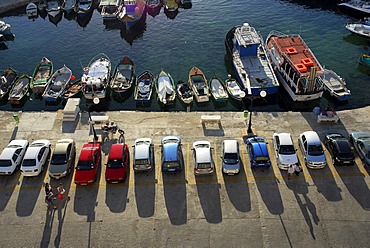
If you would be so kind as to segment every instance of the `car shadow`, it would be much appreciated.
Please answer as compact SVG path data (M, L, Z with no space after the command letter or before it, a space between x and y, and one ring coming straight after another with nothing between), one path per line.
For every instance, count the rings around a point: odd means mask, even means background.
M0 177L0 189L1 187L0 194L0 212L4 211L9 201L12 196L16 186L20 183L20 179L21 173L18 171L17 171L13 173L13 175L8 176L4 176Z
M220 185L217 181L217 174L215 173L212 175L201 175L195 176L197 190L201 205L206 221L210 223L221 223L222 221L221 201L220 198ZM206 181L203 179L207 177L212 177L212 179Z
M76 185L76 187L74 199L74 212L75 212L80 215L86 215L87 219L87 222L91 222L95 221L95 209L98 205L97 198L98 191L99 189L100 177L102 169L102 160L101 163L97 171L97 178L95 182L89 185L84 186L78 185Z
M240 159L240 173L232 176L229 176L223 173L223 177L225 184L226 191L228 195L231 202L236 209L241 212L247 212L251 211L250 191L245 170L244 169L243 161Z
M124 183L119 183L115 184L109 183L106 184L106 198L105 202L111 212L115 213L119 213L124 212L126 208L126 204L128 200L127 196L128 196L129 183L130 179L130 164L127 169L127 175L126 179Z
M182 172L174 174L163 173L162 177L163 181L163 188L165 200L166 209L170 220L172 225L181 225L187 223L187 199L186 186L186 182L185 175L186 171L185 167Z
M283 203L278 185L277 179L272 168L267 168L263 167L261 168L252 168L252 172L256 183L257 188L260 193L261 197L267 208L270 213L277 215L282 214L284 211ZM272 176L276 179L271 179Z
M155 162L153 162L152 170L147 172L134 172L135 188L135 198L137 206L138 216L145 218L150 217L154 215L155 201L155 187L156 183L155 174ZM155 159L153 154L153 161L155 161Z

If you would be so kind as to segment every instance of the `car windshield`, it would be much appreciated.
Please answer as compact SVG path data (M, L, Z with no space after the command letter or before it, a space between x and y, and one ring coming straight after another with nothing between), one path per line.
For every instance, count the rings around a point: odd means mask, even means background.
M317 144L315 145L309 145L308 148L308 154L313 156L317 156L325 154L324 153L324 152L322 148L321 144Z
M177 162L163 162L163 167L166 168L175 168L179 167L179 163Z
M258 162L265 162L269 160L269 158L265 156L257 156L256 158L255 156L255 161Z
M35 166L36 164L36 160L34 159L24 159L22 163L22 166Z
M11 160L0 160L0 167L10 167L12 165Z
M234 164L239 162L238 154L236 153L225 153L224 156L224 163L229 164Z
M145 165L149 163L148 159L136 159L135 162L136 165Z
M198 169L207 169L211 168L211 164L209 163L198 163L198 167L197 165Z
M92 161L79 161L77 165L77 169L80 170L86 170L93 169L94 167L94 165Z
M293 146L291 145L281 145L279 151L280 154L287 155L295 154L295 150Z
M67 159L66 154L55 154L52 156L51 163L51 164L56 165L62 165L67 163Z
M124 166L124 165L122 161L123 160L110 159L109 161L108 159L107 167L110 168L123 168Z

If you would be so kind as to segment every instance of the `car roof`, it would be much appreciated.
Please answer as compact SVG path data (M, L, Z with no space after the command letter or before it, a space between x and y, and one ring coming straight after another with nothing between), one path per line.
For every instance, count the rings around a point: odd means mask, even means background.
M39 151L41 150L42 146L35 146L31 147L31 145L26 151L24 158L25 159L35 159Z
M88 143L83 145L80 155L79 160L86 161L92 160L93 152L98 149L100 145L97 143Z
M340 152L349 152L347 153L351 152L351 147L349 143L346 139L340 139L338 140L334 140L333 142L337 144L337 148L338 147Z
M177 157L178 143L168 143L164 145L163 146L163 160L166 161L176 161L178 159Z
M300 135L305 135L307 142L311 144L321 144L320 138L319 138L318 134L314 131L307 131L305 132L304 132Z
M197 141L193 143L193 147L195 148L196 154L196 162L201 163L207 163L211 162L210 142L206 141Z
M57 142L54 148L53 154L62 154L66 153L69 143L59 143Z
M279 138L280 145L293 145L292 139L291 138L291 134L289 133L278 133L277 135Z
M254 155L257 156L261 155L264 156L268 156L268 152L267 145L265 142L257 142L259 143L255 142L257 143L251 143L254 151Z
M123 150L124 144L112 144L109 154L109 159L122 159L123 155Z
M237 140L224 140L223 142L224 148L224 152L227 153L236 153L238 150L237 144L238 144Z
M137 139L135 142L135 159L146 159L149 157L149 153L150 145L152 140L149 138L146 138L142 139Z
M12 158L13 155L16 149L14 148L5 148L2 152L0 156L0 159L8 159Z
M24 146L29 143L28 142L27 140L13 140L7 145L9 146L5 147L1 153L0 158L3 159L10 159L13 155L15 150Z

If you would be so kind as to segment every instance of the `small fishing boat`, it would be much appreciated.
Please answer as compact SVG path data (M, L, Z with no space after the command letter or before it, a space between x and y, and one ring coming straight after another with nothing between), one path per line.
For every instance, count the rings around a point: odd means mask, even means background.
M189 72L189 74L188 81L194 93L195 98L197 102L208 102L209 100L209 89L208 85L207 80L204 74L200 69L196 67L192 67Z
M103 21L114 20L116 20L117 19L118 9L120 5L121 0L101 0L99 4L100 13L102 17Z
M228 100L228 94L222 81L218 78L216 74L214 74L212 78L209 80L210 88L211 93L214 98L217 102L224 102Z
M361 37L368 39L370 39L370 24L360 23L360 22L358 23L347 23L345 27L347 29L354 34L355 34Z
M39 63L37 65L32 76L32 80L30 85L32 92L36 95L42 94L44 91L47 85L48 81L51 76L53 72L53 64L48 58L44 57L43 57Z
M29 3L26 7L26 13L29 19L37 18L38 16L38 9L36 4L31 2L32 3Z
M176 86L178 97L186 104L191 104L193 100L193 92L188 82L179 81L177 84L177 88Z
M346 87L346 83L344 79L339 76L338 74L331 70L325 69L324 68L324 73L322 77L324 85L324 89L328 94L334 98L339 101L348 101L351 94L350 90Z
M82 84L81 80L79 80L72 83L71 84L71 80L66 86L64 90L60 96L60 98L67 100L67 99L72 98L76 96L80 93L82 92Z
M135 70L135 66L133 61L130 57L126 56L124 56L119 62L116 66L114 71L113 76L110 82L110 87L114 92L119 93L123 93L129 90L135 82L136 81Z
M155 79L153 74L149 71L145 71L137 77L137 85L135 89L134 98L136 102L149 102L151 98L153 86L154 82L155 84Z
M162 3L161 0L146 0L146 7L147 13L153 17L157 16L159 14L162 7Z
M244 91L242 91L236 79L232 78L231 75L228 75L228 77L225 81L225 85L226 89L232 99L239 101L243 101L242 100L245 96L246 95Z
M82 92L86 99L92 100L96 98L100 99L105 98L107 86L109 85L111 69L111 63L109 57L103 53L100 53L91 60L88 66L84 68L84 72L81 80L83 85Z
M51 102L55 102L64 91L65 88L71 79L72 73L71 69L69 69L65 64L63 67L54 72L50 79L48 84L43 94L43 99L46 101Z
M370 5L368 1L354 0L352 0L350 1L338 4L338 8L343 12L352 15L360 17L365 16L369 16L370 14Z
M50 17L54 18L59 14L62 12L64 5L64 1L60 0L48 0L46 10L49 16Z
M0 21L0 34L4 35L5 36L12 35L11 29L11 25L7 23L3 22L5 21Z
M3 74L0 79L1 83L0 88L0 99L3 99L11 89L17 78L17 73L13 68L9 67L3 72Z
M31 80L31 77L25 74L24 74L17 79L9 93L8 101L12 104L19 104L22 99L28 92Z
M173 79L170 74L166 72L163 69L159 74L156 79L156 89L158 96L158 100L164 105L168 105L173 104L175 99L176 95L175 87Z
M359 62L361 65L368 66L370 67L370 52L369 54L363 53L362 53L359 58Z
M133 26L134 24L140 20L144 13L145 9L145 0L123 0L119 8L117 16L117 19L124 23L129 27Z

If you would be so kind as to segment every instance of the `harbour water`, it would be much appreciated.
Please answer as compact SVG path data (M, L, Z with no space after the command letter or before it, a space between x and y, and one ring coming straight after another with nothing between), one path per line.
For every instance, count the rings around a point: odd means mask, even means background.
M193 0L191 9L180 8L176 17L168 18L162 8L157 16L146 14L139 23L129 29L122 24L105 24L96 8L86 19L68 18L63 17L53 23L46 17L29 20L25 14L25 8L3 15L0 19L11 24L15 38L0 49L0 70L4 69L8 66L15 68L20 74L25 73L31 75L38 61L44 56L52 60L56 70L65 64L72 69L76 79L82 76L82 67L86 66L93 57L101 52L107 54L112 62L112 70L122 55L128 55L136 62L136 73L139 74L145 70L158 74L162 68L170 73L175 81L187 79L191 66L198 66L210 79L214 72L221 78L225 79L230 69L225 58L224 38L227 32L234 26L247 22L259 30L264 38L273 30L289 33L296 33L300 34L322 64L327 68L334 70L345 79L353 95L348 103L338 105L327 96L322 99L320 105L324 106L329 102L338 109L348 109L370 105L370 100L368 96L370 91L369 82L370 69L359 65L358 60L361 53L369 49L370 42L352 34L343 27L346 23L355 19L338 11L335 1L322 1L278 0L235 0L231 1L223 0L208 1L204 0ZM190 111L234 111L246 108L257 108L262 111L267 110L285 111L293 108L283 100L286 96L280 95L268 102L257 100L251 106L241 105L230 100L225 104L217 104L213 101L200 105L193 103L190 107ZM154 93L150 106L139 106L135 103L132 94L122 99L111 96L104 103L102 110L125 110L162 111ZM42 99L37 99L31 94L21 106L12 106L6 101L0 103L0 110L53 110L63 108L63 103L51 106L46 104ZM186 107L177 99L177 103L165 111L187 111ZM82 99L83 106L86 101Z

